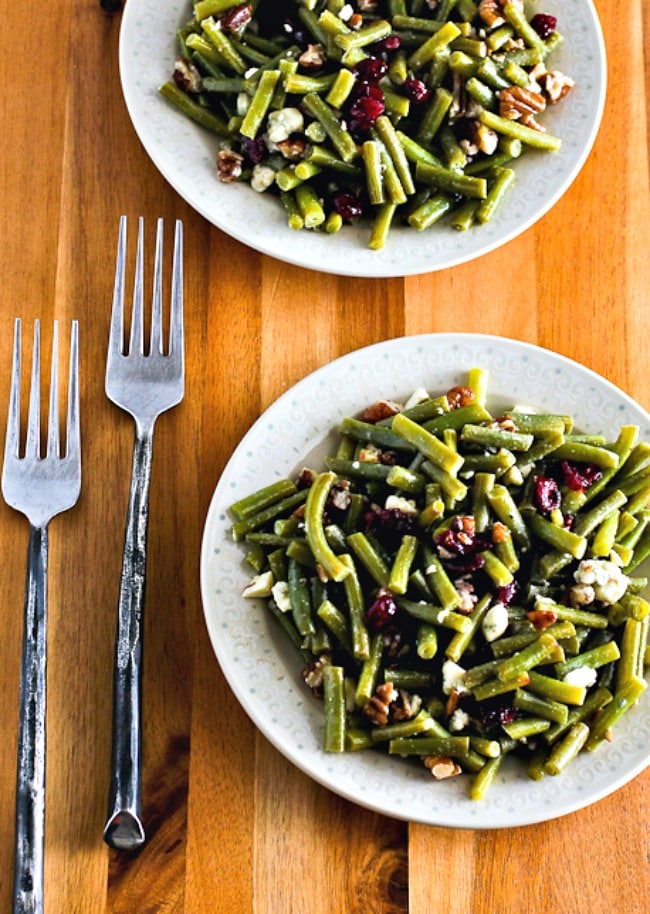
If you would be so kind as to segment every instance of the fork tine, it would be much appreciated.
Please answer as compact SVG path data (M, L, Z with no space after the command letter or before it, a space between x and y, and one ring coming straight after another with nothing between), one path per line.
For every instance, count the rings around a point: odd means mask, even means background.
M34 323L34 336L30 393L29 398L28 421L25 452L25 456L36 458L40 456L40 322L37 318Z
M184 333L183 328L183 228L181 220L177 220L175 226L174 251L173 255L171 301L170 328L170 345L169 349L170 355L176 353L182 358L184 345L183 337Z
M14 324L14 341L12 365L9 409L5 443L5 457L17 457L19 453L20 427L20 402L21 350L21 318L16 318Z
M151 337L150 346L150 353L158 352L163 355L162 309L162 271L163 249L163 219L158 217L157 224L154 267L153 288Z
M60 451L59 418L58 393L58 321L54 320L54 325L52 347L52 357L50 381L48 424L47 457L59 457Z
M144 320L143 311L144 267L143 263L144 255L144 245L143 241L144 227L144 219L139 216L138 225L138 231L135 274L129 348L129 354L137 353L144 354Z
M79 371L78 358L78 320L73 320L71 330L71 336L69 370L69 378L67 412L66 437L67 444L66 449L66 456L80 459L80 429L79 406L79 392L78 375Z
M126 252L126 231L127 225L126 216L120 217L115 273L115 277L109 340L109 350L122 355L124 346L124 295Z

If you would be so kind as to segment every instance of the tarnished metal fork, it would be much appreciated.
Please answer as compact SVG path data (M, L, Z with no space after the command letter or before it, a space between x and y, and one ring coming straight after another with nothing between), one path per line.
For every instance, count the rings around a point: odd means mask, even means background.
M62 454L59 420L58 362L58 323L54 322L46 452L42 457L40 409L41 392L40 323L35 321L27 428L23 453L21 447L20 418L21 320L15 319L11 387L2 479L2 494L9 505L26 516L29 522L29 534L24 609L24 626L21 667L16 799L16 839L14 873L14 914L40 914L43 910L43 870L45 818L47 619L48 524L54 516L72 507L79 497L81 481L78 368L78 323L72 322L67 406L65 455Z
M178 404L184 396L183 276L182 271L182 223L176 222L172 265L169 344L166 352L163 342L162 292L163 220L158 219L155 250L150 345L145 348L143 304L143 219L139 220L132 313L128 349L124 344L124 295L126 260L126 218L122 216L120 222L112 313L105 383L106 394L116 405L131 414L135 421L135 436L132 475L127 517L118 611L114 672L113 738L108 818L104 830L104 839L112 848L135 849L146 841L141 812L141 695L142 635L146 574L146 556L154 424L160 414Z

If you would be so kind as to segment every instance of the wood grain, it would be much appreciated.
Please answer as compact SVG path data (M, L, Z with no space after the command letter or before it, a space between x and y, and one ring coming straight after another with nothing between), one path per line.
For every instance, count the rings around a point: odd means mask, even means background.
M46 874L47 914L297 914L314 909L324 914L494 914L570 914L639 911L650 890L649 771L592 807L541 825L505 831L442 829L390 820L335 796L293 767L254 728L232 694L214 657L202 616L198 570L202 527L215 484L236 444L265 407L307 373L358 347L406 334L459 331L499 334L554 349L598 371L650 408L647 342L650 332L648 113L650 15L647 2L633 0L624 7L596 0L609 54L609 89L602 127L586 166L555 208L525 234L474 263L417 277L357 280L318 274L262 256L224 235L187 207L151 164L129 121L120 91L117 58L120 16L103 13L96 1L80 5L61 0L34 20L32 5L14 0L0 18L0 35L13 60L31 61L30 78L13 79L0 104L3 142L0 148L0 404L8 389L13 318L40 319L49 342L52 320L80 319L84 480L80 504L54 522L51 529ZM108 793L113 639L133 433L131 421L108 402L102 389L118 216L184 220L187 318L187 389L183 404L161 418L156 430L146 621L144 783L148 843L138 855L110 852L101 839ZM0 804L0 912L11 908L18 676L27 531L24 520L0 503Z

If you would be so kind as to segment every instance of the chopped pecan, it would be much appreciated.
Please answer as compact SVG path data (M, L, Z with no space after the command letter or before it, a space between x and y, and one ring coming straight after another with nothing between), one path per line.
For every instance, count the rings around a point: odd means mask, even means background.
M574 80L570 77L557 70L549 71L538 77L538 81L549 104L556 104L564 98L569 91L573 88L575 84Z
M200 92L202 82L200 73L192 61L182 55L177 57L174 63L173 75L173 79L177 86L184 91L190 94L196 94Z
M241 31L248 23L252 17L252 8L250 3L245 3L230 8L221 15L218 20L221 28L224 32L237 33Z
M363 707L363 712L375 726L382 726L388 723L390 712L390 706L398 697L398 693L391 683L382 683L377 688L375 693L372 697Z
M243 156L229 148L222 148L217 155L217 167L218 177L221 182L230 183L238 180L242 173Z
M498 0L480 0L478 7L478 14L484 23L491 29L503 25L506 21L502 13L502 9L503 3Z
M450 409L452 410L469 405L474 401L474 393L472 389L466 386L455 386L447 391L446 396Z
M391 417L395 415L401 411L399 404L389 400L379 400L364 409L360 417L362 421L370 423L375 423L383 419Z
M277 147L283 157L290 161L299 161L303 159L305 154L306 144L305 140L299 137L293 137L281 141L277 143Z
M308 44L306 50L304 50L298 59L300 65L307 69L319 69L325 65L327 58L326 51L322 44L317 44Z
M412 695L402 689L398 690L398 696L394 702L390 705L390 719L395 722L409 720L416 716L420 709L422 704L420 696L416 695Z
M381 449L374 445L370 444L367 444L359 450L356 459L363 463L369 463L380 464Z
M297 479L297 486L302 489L310 487L313 483L317 475L318 475L316 471L307 467L303 467L300 472Z
M509 532L509 528L504 524L498 521L493 523L492 528L492 539L493 543L497 544L505 542L508 538Z
M461 598L461 602L457 609L458 612L465 615L469 615L473 610L479 598L475 592L473 584L469 581L464 579L459 579L454 582L455 587Z
M462 770L459 764L454 760L448 757L442 756L424 756L423 761L425 766L436 780L441 780L461 774Z
M550 609L538 609L532 610L527 613L528 620L532 622L535 629L540 631L545 629L556 622L558 617L555 611L549 608Z
M331 658L327 655L322 655L302 670L302 678L316 697L321 697L323 693L323 676L325 668L331 664Z
M499 114L506 119L518 120L526 126L539 131L544 131L544 127L536 121L535 115L545 110L546 106L546 101L543 95L528 88L515 85L499 91Z

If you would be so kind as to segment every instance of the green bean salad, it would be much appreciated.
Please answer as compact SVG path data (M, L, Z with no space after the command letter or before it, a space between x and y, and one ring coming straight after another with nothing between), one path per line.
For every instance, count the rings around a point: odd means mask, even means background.
M622 425L615 440L577 432L569 415L539 413L522 405L494 414L487 409L488 372L475 367L462 384L436 396L418 389L405 404L383 399L339 423L337 447L321 467L304 467L295 479L280 479L231 505L233 538L244 545L251 574L243 596L260 599L298 651L306 687L323 702L325 752L384 751L425 767L436 780L467 774L471 799L482 799L507 755L516 757L532 779L559 775L581 751L591 752L615 736L615 723L637 703L645 689L650 611L640 567L650 553L650 445L640 440L638 426Z
M381 250L392 225L399 223L421 231L442 220L460 232L490 221L515 182L514 162L527 151L556 152L562 142L543 125L546 109L561 102L574 85L571 76L552 67L552 55L563 40L554 15L531 11L522 0L349 0L195 0L191 20L177 32L178 53L171 78L160 87L160 93L192 119L219 136L215 172L220 182L248 182L255 192L276 194L284 207L289 228L336 233L347 223L368 222L368 248Z

